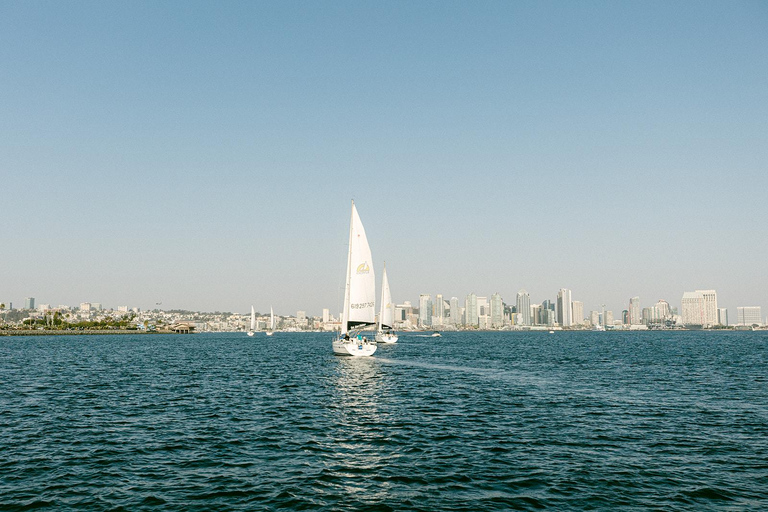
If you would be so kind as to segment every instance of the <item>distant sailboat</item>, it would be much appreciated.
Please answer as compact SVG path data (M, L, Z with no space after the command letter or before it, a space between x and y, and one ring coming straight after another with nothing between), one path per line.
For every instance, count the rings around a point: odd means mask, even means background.
M390 288L388 282L385 263L383 271L382 282L381 307L379 317L379 324L375 339L377 342L388 343L396 343L399 337L391 330L394 326L394 308L392 302Z
M268 336L272 336L274 332L275 324L274 314L273 309L274 308L270 307L270 323L269 328L266 332L267 337Z
M377 346L374 340L369 340L360 333L360 329L375 324L375 279L372 262L371 253L366 234L353 201L350 224L349 243L344 302L342 313L342 321L339 336L332 341L333 354L348 356L371 356L376 350Z
M248 336L254 336L255 332L256 324L256 319L255 310L253 306L253 304L251 308L250 324L250 328L248 332L247 333Z

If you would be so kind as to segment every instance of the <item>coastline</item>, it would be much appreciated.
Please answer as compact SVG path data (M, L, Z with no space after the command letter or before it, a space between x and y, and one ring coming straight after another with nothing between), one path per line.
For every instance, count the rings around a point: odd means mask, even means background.
M0 337L5 336L38 336L61 335L112 335L117 334L121 335L130 334L161 334L161 332L155 331L151 331L123 329L118 329L66 330L31 330L14 329L12 330L0 330Z

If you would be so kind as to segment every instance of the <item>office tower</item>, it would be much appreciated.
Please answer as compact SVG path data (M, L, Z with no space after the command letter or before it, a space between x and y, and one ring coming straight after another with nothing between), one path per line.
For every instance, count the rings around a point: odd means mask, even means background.
M530 307L530 311L531 325L539 325L542 323L541 320L542 312L541 314L542 309L541 305L532 304Z
M525 289L521 289L518 293L516 299L516 307L520 325L528 326L532 325L531 309L530 304L530 296Z
M571 290L563 288L559 290L557 298L557 322L564 327L570 327L573 323L573 314L571 300Z
M25 305L24 309L31 310L35 309L35 298L33 297L29 297L25 299Z
M703 294L704 304L704 321L703 325L706 327L711 327L717 324L717 312L718 308L717 303L717 295L715 290L695 290L695 292Z
M600 314L598 311L592 310L594 311L590 311L590 323L592 326L596 326L600 324Z
M582 325L584 322L584 311L583 302L579 301L572 301L573 321L573 325Z
M433 303L432 305L431 295L427 294L421 294L419 298L419 326L422 328L428 328L432 326L432 311Z
M655 323L655 307L646 307L642 308L641 317L641 323L645 325L649 325L650 324Z
M747 326L752 325L762 325L762 321L761 306L755 306L753 307L737 307L737 314L738 324Z
M490 326L490 305L488 297L482 297L478 296L477 299L478 323L478 327L481 329L488 329Z
M642 324L642 317L639 297L634 297L630 299L628 310L628 324L633 325L638 325Z
M728 320L728 312L727 308L718 308L718 321L719 325L727 326L729 325Z
M478 301L477 297L474 293L470 293L465 300L465 324L469 327L479 327L478 314Z
M445 306L442 294L437 294L435 298L434 307L433 325L438 326L444 325L445 321Z
M668 302L665 300L660 299L655 305L657 320L664 321L672 317L672 310Z
M330 320L330 312L328 308L324 308L322 311L322 319L323 323L328 323Z
M491 327L496 329L500 328L504 326L504 318L503 313L504 311L502 298L501 298L500 294L496 293L491 296L490 305L490 319Z
M459 302L458 298L454 296L455 297L451 297L449 304L450 306L449 315L450 323L457 326L461 324L461 316Z
M605 316L603 320L605 326L610 326L614 325L614 319L613 312L609 310L610 311L605 311Z
M681 315L683 324L690 325L705 326L705 308L704 295L700 292L684 292L681 303L682 314Z

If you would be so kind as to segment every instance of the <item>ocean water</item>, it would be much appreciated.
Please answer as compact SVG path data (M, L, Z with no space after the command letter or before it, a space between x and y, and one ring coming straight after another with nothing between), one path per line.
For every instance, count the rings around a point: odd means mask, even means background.
M406 334L397 345L381 346L373 358L358 359L333 357L328 333L277 333L272 337L222 334L0 338L0 510L425 510L768 510L768 332L547 332L541 333L446 333L439 339Z

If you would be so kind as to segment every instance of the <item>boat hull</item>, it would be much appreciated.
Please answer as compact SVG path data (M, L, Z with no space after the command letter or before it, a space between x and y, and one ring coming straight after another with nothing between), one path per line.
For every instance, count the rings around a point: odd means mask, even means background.
M397 335L389 333L390 334L379 331L375 337L375 342L386 343L396 343L399 339Z
M247 335L252 337L252 335L253 337L255 333L251 331L247 332Z
M368 340L361 340L355 339L347 340L338 338L334 338L332 345L334 354L340 356L351 356L356 357L371 356L376 351L377 347L376 343Z

